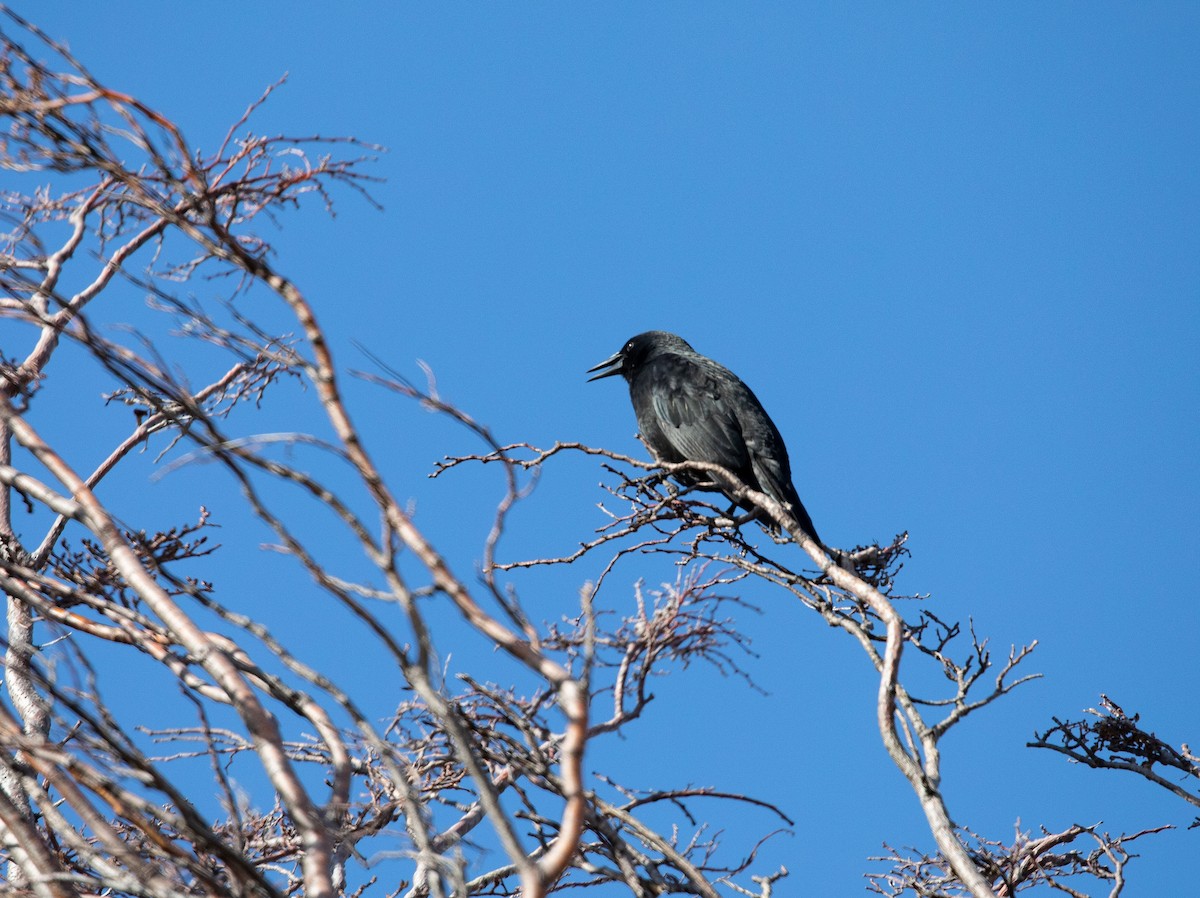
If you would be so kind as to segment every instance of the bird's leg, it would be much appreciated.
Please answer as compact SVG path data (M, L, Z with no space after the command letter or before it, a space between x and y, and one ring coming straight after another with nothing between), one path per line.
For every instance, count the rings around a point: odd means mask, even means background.
M681 516L687 511L687 505L681 497L690 491L690 487L681 488L676 484L670 480L665 479L666 475L664 473L662 482L666 496L663 502L663 506L671 509L676 516Z

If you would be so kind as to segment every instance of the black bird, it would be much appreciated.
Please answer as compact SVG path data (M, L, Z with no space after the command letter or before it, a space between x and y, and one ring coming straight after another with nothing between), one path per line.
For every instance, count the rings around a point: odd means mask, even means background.
M732 472L745 484L790 507L791 513L804 531L825 548L793 485L787 451L780 433L752 391L727 368L698 353L682 337L663 331L650 331L631 338L616 354L590 369L591 381L620 374L629 384L631 398L641 435L660 463L703 462L718 464ZM703 487L704 482L699 476L678 477L683 483Z

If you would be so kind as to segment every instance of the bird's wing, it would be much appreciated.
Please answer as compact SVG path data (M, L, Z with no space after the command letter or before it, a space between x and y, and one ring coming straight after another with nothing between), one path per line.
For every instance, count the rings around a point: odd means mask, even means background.
M763 491L778 501L790 505L793 515L802 528L817 542L821 541L809 514L801 501L793 483L786 448L777 428L756 399L743 405L742 424L754 476Z
M644 380L649 386L650 407L660 429L662 437L680 460L704 461L719 464L737 473L747 472L750 460L739 426L734 399L730 394L731 384L690 359L676 356L668 356L655 361L656 371Z
M794 494L785 447L765 412L761 412L761 419L756 415L749 421L743 420L743 433L755 479L764 491L780 501L791 501ZM751 417L743 413L743 418Z

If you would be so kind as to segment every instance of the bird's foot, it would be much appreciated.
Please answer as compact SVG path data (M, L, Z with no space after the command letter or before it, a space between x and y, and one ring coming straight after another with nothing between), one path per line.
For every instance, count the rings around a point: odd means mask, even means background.
M735 516L732 509L723 514L719 514L711 519L713 528L728 528L737 529L757 518L757 513L751 513L739 516Z

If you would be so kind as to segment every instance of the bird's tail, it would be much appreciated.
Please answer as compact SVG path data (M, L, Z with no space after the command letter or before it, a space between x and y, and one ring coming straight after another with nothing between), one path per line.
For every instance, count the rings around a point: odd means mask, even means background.
M832 554L819 535L809 514L800 499L794 485L787 483L786 501L791 507L791 513L802 530L817 543L820 548L828 554Z

